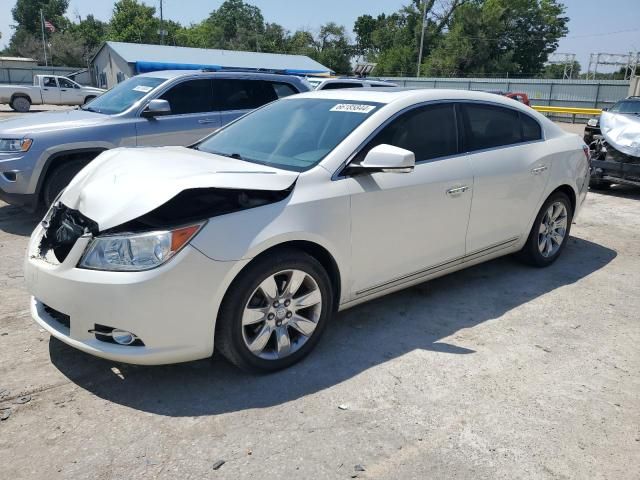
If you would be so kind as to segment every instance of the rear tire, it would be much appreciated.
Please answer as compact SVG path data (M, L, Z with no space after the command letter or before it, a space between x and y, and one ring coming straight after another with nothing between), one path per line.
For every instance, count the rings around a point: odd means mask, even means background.
M18 96L13 99L10 104L10 107L15 111L23 113L29 111L31 106L31 102L29 98L21 96Z
M538 267L547 267L557 260L566 245L570 232L573 215L573 210L568 196L562 192L556 192L547 199L541 208L534 222L526 243L518 255L521 260L530 265Z
M596 179L590 179L589 184L590 189L595 190L606 190L610 188L612 184L612 183L607 181Z
M333 291L329 277L322 265L313 257L299 249L282 249L259 258L252 263L232 282L222 303L218 316L216 328L215 348L232 363L246 371L266 373L285 368L299 361L313 349L319 340L334 309ZM298 279L294 281L294 271Z
M49 174L48 174L44 184L42 196L44 207L48 209L58 195L70 182L81 169L89 163L89 160L72 160L54 168L54 170Z

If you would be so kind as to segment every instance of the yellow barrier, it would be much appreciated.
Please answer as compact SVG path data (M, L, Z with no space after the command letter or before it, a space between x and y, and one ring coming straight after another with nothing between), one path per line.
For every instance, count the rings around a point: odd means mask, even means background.
M583 115L600 115L603 111L601 109L593 108L566 107L554 106L546 106L536 105L531 107L539 112L548 113L558 113L562 114Z

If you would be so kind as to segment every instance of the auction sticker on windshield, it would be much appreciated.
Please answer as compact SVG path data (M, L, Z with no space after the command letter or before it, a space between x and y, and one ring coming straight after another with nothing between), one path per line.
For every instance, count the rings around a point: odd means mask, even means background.
M141 85L138 85L131 90L136 91L147 93L153 89L153 87Z
M329 110L335 112L346 112L361 113L365 114L369 113L377 107L373 105L361 104L337 104Z

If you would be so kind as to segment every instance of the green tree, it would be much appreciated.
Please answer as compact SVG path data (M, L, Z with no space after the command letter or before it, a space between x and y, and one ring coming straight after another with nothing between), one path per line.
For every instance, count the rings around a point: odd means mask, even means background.
M114 6L112 16L109 23L108 32L108 39L115 41L139 43L159 43L160 39L158 32L159 28L159 21L155 16L155 8L140 3L136 0L118 0Z
M454 13L449 30L437 43L425 62L425 70L429 75L459 76L516 74L514 75L534 76L541 72L549 54L557 48L558 40L567 33L566 25L568 18L561 16L565 8L555 0L474 0L463 5Z
M16 31L23 30L33 34L40 33L41 29L41 25L40 10L42 10L44 18L52 23L58 29L62 29L70 23L64 16L68 8L69 0L17 0L15 5L11 11L15 24Z

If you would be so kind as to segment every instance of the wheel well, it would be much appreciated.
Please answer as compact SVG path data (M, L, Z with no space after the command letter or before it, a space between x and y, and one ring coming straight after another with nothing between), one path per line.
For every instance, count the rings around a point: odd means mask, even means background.
M572 211L573 212L575 212L576 206L576 195L572 187L568 185L565 184L558 187L549 195L551 195L557 192L561 192L568 196L569 199L571 203Z
M276 250L291 248L301 250L313 257L324 267L330 278L334 292L334 309L338 306L340 301L341 287L341 278L339 269L335 260L329 251L317 244L309 241L291 241L282 243L269 248L252 259L252 262L259 258L272 254Z
M30 103L33 103L29 95L24 93L16 93L11 96L10 103L12 103L15 99L20 97L28 99Z
M63 152L57 153L49 157L40 175L37 189L39 201L41 200L43 188L42 188L51 173L62 165L77 160L85 160L90 161L107 149L88 149L86 150L80 150Z

